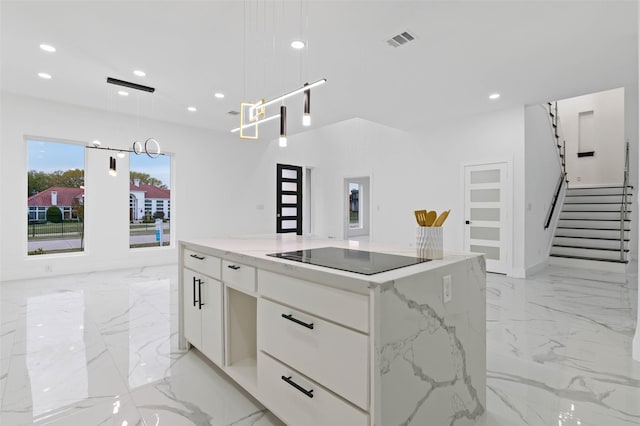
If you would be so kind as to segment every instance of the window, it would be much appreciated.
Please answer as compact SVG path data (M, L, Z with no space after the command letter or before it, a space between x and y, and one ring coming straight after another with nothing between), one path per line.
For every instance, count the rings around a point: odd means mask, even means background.
M169 246L171 242L170 237L169 203L170 197L171 159L170 155L160 155L156 158L151 158L144 154L138 155L130 153L130 184L129 207L130 229L130 248L161 246Z
M29 255L84 251L84 146L75 144L34 140L27 140L28 161L27 216L27 250Z

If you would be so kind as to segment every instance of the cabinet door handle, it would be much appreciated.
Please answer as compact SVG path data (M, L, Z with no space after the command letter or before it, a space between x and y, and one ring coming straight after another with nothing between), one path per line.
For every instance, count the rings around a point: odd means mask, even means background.
M239 265L227 265L227 267L233 270L237 270L241 268L240 267Z
M203 256L199 256L195 254L192 254L189 256L198 260L203 260L206 258Z
M196 297L196 278L197 277L193 276L193 306L195 307L197 302Z
M292 314L281 314L282 317L295 323L303 326L310 329L314 329L314 324L312 323L306 323L296 318L294 318Z
M198 279L198 298L199 298L198 302L199 306L198 307L201 311L202 306L206 305L203 303L202 302L201 287L203 283L204 282L200 279Z
M287 377L283 375L281 378L283 380L304 394L310 398L313 398L313 389L309 390L304 389L304 388L293 381L290 376Z

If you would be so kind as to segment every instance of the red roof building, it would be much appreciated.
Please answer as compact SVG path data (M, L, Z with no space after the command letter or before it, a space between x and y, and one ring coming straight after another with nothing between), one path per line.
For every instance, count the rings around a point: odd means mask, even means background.
M138 221L146 218L160 217L166 219L170 218L170 190L156 187L156 186L140 183L139 179L134 179L134 182L130 184L130 221Z
M59 207L63 214L63 219L67 220L74 218L73 206L78 202L83 204L84 194L84 188L52 187L33 195L28 198L28 213L29 220L42 221L46 220L46 211L50 206L55 206ZM152 185L142 184L136 178L135 182L130 184L130 220L142 220L145 216L154 217L158 211L163 213L162 218L170 218L170 190L156 187Z
M73 206L78 203L82 204L85 191L81 188L57 187L52 187L33 195L28 198L28 217L30 221L46 221L46 210L52 206L56 206L61 210L63 219L67 220L75 218L74 215Z

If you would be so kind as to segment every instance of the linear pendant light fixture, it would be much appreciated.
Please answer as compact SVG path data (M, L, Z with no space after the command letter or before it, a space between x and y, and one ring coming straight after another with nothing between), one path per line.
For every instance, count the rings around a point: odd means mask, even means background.
M259 124L263 123L276 119L280 117L280 113L275 115L271 116L264 119L255 121L252 123L246 124L242 126L242 129L245 129L255 126L259 125ZM232 134L233 133L240 131L241 129L240 127L231 130Z
M307 127L311 125L310 104L310 93L311 95L310 89L307 88L304 92L304 108L302 124ZM305 83L304 87L308 87L310 85L307 83Z
M135 83L108 77L107 79L107 83L126 87L142 91L144 91L152 93L155 91L155 88L147 86L142 85Z
M263 103L259 102L253 105L253 109L258 108L256 107L264 108L270 105L305 91L324 84L328 81L324 78L313 83L309 84L308 83L301 87L292 91Z
M286 106L282 105L280 114L265 117L267 107L281 101L296 95L300 93L304 93L304 106L303 125L308 127L311 123L310 110L310 97L311 89L324 84L328 81L324 78L312 83L306 83L301 87L267 101L263 99L254 103L241 103L240 114L240 126L231 130L232 133L240 130L240 138L245 139L258 139L258 125L265 122L270 121L279 117L281 122L280 131L280 146L286 146ZM255 127L255 133L248 135L242 131L246 129Z

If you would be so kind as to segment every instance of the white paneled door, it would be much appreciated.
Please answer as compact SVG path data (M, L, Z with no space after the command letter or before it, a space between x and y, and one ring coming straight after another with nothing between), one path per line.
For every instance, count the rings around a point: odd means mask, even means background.
M508 184L507 163L495 163L493 164L473 165L465 166L465 247L467 251L482 253L485 255L487 272L505 273L509 272L507 260L508 256L507 243L510 237L510 230L508 226L507 192Z

